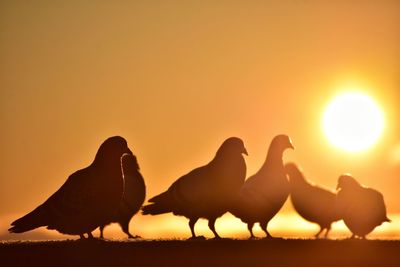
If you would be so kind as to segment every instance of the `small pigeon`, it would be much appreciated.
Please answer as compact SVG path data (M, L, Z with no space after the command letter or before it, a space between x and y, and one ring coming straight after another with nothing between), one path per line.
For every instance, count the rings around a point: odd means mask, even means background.
M205 237L196 237L194 226L199 218L204 218L208 220L208 226L215 236L215 238L220 238L215 229L215 221L226 212L240 189L246 177L246 166L244 158L242 154L248 155L243 142L240 138L232 137L225 140L218 150L214 158L208 164L193 170L181 177L170 186L168 190L148 200L151 204L143 207L143 214L149 214L154 215L172 212L173 214L183 216L189 219L189 225L192 235L191 239L199 239Z
M123 193L123 180L121 166L121 156L125 153L132 154L128 147L125 139L119 136L114 136L104 141L98 150L94 160L91 165L83 169L77 171L68 177L67 181L46 201L31 212L19 219L13 222L9 232L16 233L20 233L32 230L36 228L44 226L48 229L54 229L63 234L78 235L83 239L86 232L89 237L93 237L91 232L100 225L110 221L115 215L121 201Z
M317 224L320 226L320 231L315 235L316 239L326 228L325 239L328 235L332 223L341 219L336 212L336 194L328 189L323 188L308 181L298 167L293 163L287 163L285 168L289 178L291 189L290 197L294 208L304 219Z
M375 227L379 226L384 222L388 222L392 221L387 216L383 195L379 192L371 188L364 187L359 183L349 174L344 174L339 177L337 187L338 191L337 196L337 205L338 211L343 219L345 224L352 233L351 238L358 237L365 239L367 234L373 231Z
M251 236L250 238L255 238L252 230L255 223L258 222L268 238L273 238L267 230L267 226L269 222L282 207L289 195L290 189L283 163L282 157L285 150L289 148L294 149L290 138L286 135L276 135L273 139L270 145L265 162L257 173L247 179L241 189L233 206L231 206L230 211L233 215L241 219L247 226Z
M129 238L137 238L140 236L133 236L129 231L129 223L131 219L140 209L145 199L145 192L146 190L144 180L139 170L139 166L137 160L135 156L130 154L124 154L122 157L122 166L124 182L124 191L123 198L121 203L117 214L112 222L118 222L122 228L123 232L127 234ZM100 228L100 238L104 238L103 231L106 225L102 225Z

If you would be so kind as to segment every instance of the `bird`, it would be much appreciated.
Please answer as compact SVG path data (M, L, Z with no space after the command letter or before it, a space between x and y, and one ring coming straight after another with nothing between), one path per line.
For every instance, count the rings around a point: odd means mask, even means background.
M124 154L121 159L122 168L124 181L124 188L123 197L116 215L111 222L118 222L122 229L124 233L128 234L128 238L137 238L140 236L133 236L129 231L129 223L133 216L139 211L141 207L144 202L146 194L146 189L144 180L139 170L139 165L136 156L129 154ZM100 238L104 238L103 232L106 225L100 225Z
M266 159L259 171L247 179L237 195L233 205L230 208L230 213L237 217L247 224L248 231L250 232L250 238L255 238L253 231L253 226L257 221L265 233L267 238L273 238L267 230L268 223L282 207L288 197L290 189L289 183L286 176L282 159L283 153L286 149L295 149L289 136L281 134L273 138L269 147Z
M341 219L336 210L336 193L332 191L309 182L295 163L287 163L284 167L289 178L290 186L290 198L296 212L305 219L311 222L316 223L320 226L320 230L315 236L317 239L323 231L326 230L324 237L326 238L331 228L332 223Z
M148 200L151 204L144 206L142 210L144 215L148 214L154 215L172 212L175 215L183 216L189 219L189 225L192 235L190 239L205 239L201 236L196 236L194 229L195 225L199 218L204 218L208 220L208 226L213 233L216 239L221 238L215 229L216 219L226 213L232 201L244 182L246 175L246 163L243 154L248 155L243 141L237 137L230 137L224 141L217 151L215 157L207 164L193 170L179 178L164 192Z
M383 195L375 189L369 188L362 185L354 178L349 174L344 174L338 177L337 191L338 189L337 198L337 209L345 224L352 233L351 238L359 237L366 240L366 235L373 231L378 226L385 222L391 222L391 220L387 217L386 208Z
M94 236L90 233L99 226L109 221L115 214L120 204L123 193L123 180L121 166L121 156L125 153L132 154L125 139L119 136L114 136L105 140L100 146L93 161L88 167L79 170L70 175L62 186L42 204L26 215L11 223L12 227L7 230L12 233L20 233L32 230L36 228L45 226L47 229L56 230L62 234L79 235L81 239L85 238L84 234L86 233L90 239Z

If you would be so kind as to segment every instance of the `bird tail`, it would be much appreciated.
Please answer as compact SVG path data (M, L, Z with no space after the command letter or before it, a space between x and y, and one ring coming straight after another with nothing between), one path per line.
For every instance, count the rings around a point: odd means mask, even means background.
M168 206L169 200L169 196L167 192L165 192L161 194L154 197L149 200L152 204L147 205L143 207L142 208L142 214L144 215L148 215L148 214L152 215L156 215L171 212L171 209L169 204Z
M42 207L40 206L34 210L26 215L22 217L11 223L12 227L7 230L11 233L20 233L35 229L36 228L47 225L46 222L46 218L45 213Z

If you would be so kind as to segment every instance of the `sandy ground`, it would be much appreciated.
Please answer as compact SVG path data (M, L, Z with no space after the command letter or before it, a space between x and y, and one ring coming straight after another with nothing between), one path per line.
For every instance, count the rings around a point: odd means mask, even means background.
M80 240L21 242L3 241L0 246L0 252L1 266L298 266L380 266L385 267L400 266L400 240L312 240L308 239L240 240L225 239L221 240L191 241L178 240L150 241L143 240L127 241L106 241L95 239L97 240Z

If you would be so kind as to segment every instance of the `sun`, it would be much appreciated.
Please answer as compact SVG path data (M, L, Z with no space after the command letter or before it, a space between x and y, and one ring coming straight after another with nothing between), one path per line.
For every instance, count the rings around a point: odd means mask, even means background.
M347 92L337 96L330 102L325 111L323 117L323 129L326 136L333 145L348 152L359 152L367 149L374 145L382 134L384 127L384 122L383 113L376 103L368 95L358 92Z

